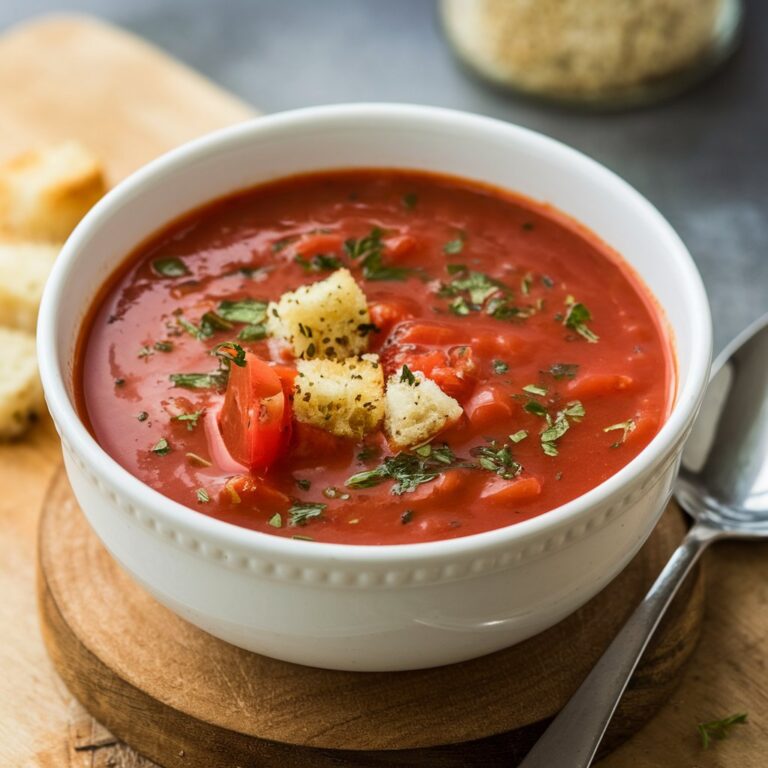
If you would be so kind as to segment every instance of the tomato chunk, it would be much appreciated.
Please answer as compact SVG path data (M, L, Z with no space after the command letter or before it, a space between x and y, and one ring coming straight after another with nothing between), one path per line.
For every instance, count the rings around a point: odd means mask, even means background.
M226 447L232 457L255 473L264 473L284 452L290 433L290 405L280 377L275 369L249 351L243 366L232 364L223 406L219 415L219 427Z
M481 499L492 504L518 504L530 501L535 498L541 493L542 487L540 481L534 476L522 476L511 480L506 480L499 477L489 481L480 494Z
M238 475L229 479L222 488L219 495L222 502L232 505L243 504L247 506L270 512L282 512L290 506L290 498L286 495L260 478L244 475Z

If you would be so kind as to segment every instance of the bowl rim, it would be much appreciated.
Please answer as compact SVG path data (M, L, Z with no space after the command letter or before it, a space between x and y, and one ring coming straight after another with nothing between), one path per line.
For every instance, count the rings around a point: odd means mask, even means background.
M672 450L690 426L706 389L712 350L711 314L703 282L689 251L672 227L652 204L620 176L578 150L534 130L489 117L446 108L390 103L356 103L309 107L259 117L214 131L177 147L144 165L109 191L79 223L63 247L45 287L38 320L37 345L40 372L46 400L63 441L120 495L141 509L150 509L163 522L216 544L246 550L252 554L319 564L337 561L372 566L427 562L488 551L533 539L577 520L636 478L648 472ZM577 498L536 517L496 529L460 537L407 544L360 545L297 540L252 530L202 514L161 494L123 468L97 442L84 425L68 395L65 378L69 360L62 360L56 341L58 308L65 299L67 283L75 277L79 252L92 231L98 229L123 202L141 194L145 186L164 182L190 163L277 132L320 128L330 123L361 124L371 120L435 127L450 125L453 130L466 130L471 141L489 132L548 154L559 162L577 163L582 171L602 178L652 223L666 240L669 253L687 275L680 289L700 331L691 345L686 380L662 428L642 451L615 474Z

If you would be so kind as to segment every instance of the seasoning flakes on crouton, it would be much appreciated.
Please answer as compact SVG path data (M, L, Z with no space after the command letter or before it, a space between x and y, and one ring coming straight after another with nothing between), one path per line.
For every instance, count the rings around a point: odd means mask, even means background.
M63 242L85 214L104 194L106 187L101 165L91 153L77 142L66 142L17 156L0 168L0 231L27 239L55 242Z
M31 243L20 241L6 240L0 242L0 325L31 332L35 331L38 310L44 286L51 268L59 252L58 246L45 243Z
M454 423L461 417L463 410L457 401L443 392L434 381L425 377L422 372L412 372L404 365L401 370L390 377L387 383L385 398L385 413L384 428L390 442L395 448L402 449L425 442L446 427Z
M384 380L383 371L376 355L366 355L360 358L348 358L342 361L332 360L300 360L297 365L298 375L295 380L294 401L294 415L297 420L323 429L340 437L360 438L378 427L384 417Z
M295 291L283 294L277 302L270 303L268 307L268 331L275 337L284 339L292 346L295 357L306 359L320 358L341 360L367 351L370 319L365 295L347 269L343 268L336 271L325 279L299 288Z
M0 328L0 347L3 351L0 361L0 439L10 439L22 434L44 409L44 403L42 389L38 375L35 350L35 339L32 334L10 329Z

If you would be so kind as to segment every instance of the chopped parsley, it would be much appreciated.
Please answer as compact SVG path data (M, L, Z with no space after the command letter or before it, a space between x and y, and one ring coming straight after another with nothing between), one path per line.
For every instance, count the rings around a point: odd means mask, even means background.
M222 368L216 371L208 373L184 373L170 374L169 379L174 386L189 389L224 389L227 381L228 372Z
M529 295L530 291L533 284L533 276L529 271L521 280L521 292L525 295Z
M140 358L148 357L152 355L153 353L152 349L148 346L141 347L137 356Z
M189 431L193 431L197 426L199 418L205 413L205 409L196 411L183 413L172 417L173 420L185 423Z
M209 311L202 316L198 327L182 316L177 317L177 323L188 333L198 340L202 340L210 338L218 331L229 330L233 329L233 324L216 313Z
M721 740L727 738L733 726L747 724L748 720L748 713L738 713L722 719L698 724L697 730L701 739L701 745L703 749L707 749L711 744L713 740Z
M527 412L540 417L546 417L547 413L546 409L542 404L537 401L533 400L529 400L524 404L523 409Z
M418 202L418 197L416 193L411 192L403 195L402 199L402 203L405 208L409 210L413 210L417 206Z
M546 396L548 391L547 389L533 384L528 384L522 388L524 392L534 395L539 396Z
M297 486L302 490L306 491L310 490L311 486L311 481L307 479L301 478L295 481Z
M453 277L451 281L442 284L437 294L444 298L454 298L448 308L455 314L466 315L472 312L482 312L499 320L511 320L529 317L537 311L532 306L522 307L516 305L512 302L510 289L499 281L483 273L468 270L464 265L449 265L448 271Z
M217 308L217 316L231 323L254 325L259 325L265 322L267 309L267 302L249 298L235 301L229 300L225 300L220 302Z
M403 280L411 273L410 269L399 267L385 266L383 262L384 245L382 241L383 230L375 226L368 235L358 239L350 238L345 241L344 248L347 255L352 259L360 261L364 278L371 281L390 280Z
M123 387L126 383L124 378L116 378L114 381L114 385L117 387Z
M350 494L342 491L334 486L330 486L323 489L323 494L326 498L333 499L347 500L350 498Z
M156 273L163 277L179 277L191 274L183 261L175 257L156 259L152 263L152 267Z
M573 379L576 375L579 368L579 364L563 363L555 363L546 371L542 371L542 373L547 373L557 380L568 379Z
M396 496L413 491L420 485L434 480L443 472L452 468L472 466L457 458L447 444L436 446L425 444L409 452L402 452L384 459L383 463L374 469L361 472L349 477L345 484L352 488L371 488L390 478L394 483L390 492Z
M509 444L499 445L496 440L491 440L487 445L474 447L470 450L470 454L478 459L478 463L481 468L494 473L506 480L516 478L524 468L513 458Z
M245 367L246 363L246 353L243 347L235 342L225 342L216 345L210 353L219 358L220 362L227 368L233 363L239 367Z
M305 526L309 520L317 518L321 516L327 505L319 502L308 502L294 501L288 512L290 526Z
M138 421L142 422L146 421L149 417L149 413L145 411L141 411L137 416Z
M361 448L360 452L356 456L357 460L364 463L372 459L377 458L380 454L380 448L374 444L364 443Z
M443 247L443 252L448 255L454 255L458 254L462 252L464 248L464 237L458 237L445 243Z
M294 259L297 264L301 265L306 272L316 273L327 271L333 271L343 266L343 263L337 256L319 253L314 255L310 260L298 254Z
M502 375L508 372L509 366L505 361L498 359L492 360L492 365L494 373L498 375Z
M268 521L268 525L275 528L282 528L282 517L280 513L275 513Z
M408 384L410 386L414 386L416 383L416 378L412 372L407 365L403 365L400 377L400 382Z
M465 316L470 314L471 308L463 297L459 297L449 304L449 310L453 313L460 316Z
M210 500L210 496L208 492L205 488L199 488L196 492L198 503L208 503Z
M273 252L277 253L283 250L292 242L296 239L296 236L287 236L276 241L272 243L271 247Z
M563 324L567 327L575 331L590 343L598 343L599 337L586 324L593 318L590 312L584 304L576 302L570 296L566 303L567 307L567 311L563 319Z
M154 350L165 353L170 353L173 349L173 342L165 340L167 341L161 341L155 342L153 346Z
M547 425L540 435L540 441L543 453L549 456L557 456L559 452L557 442L569 429L571 425L569 419L578 423L585 415L586 411L580 401L571 401L561 410L557 412L554 418L545 411L544 415Z
M611 425L603 429L603 432L608 433L608 432L622 430L623 432L620 438L610 446L613 448L618 448L625 442L629 434L636 429L636 422L630 418L627 421Z
M151 448L151 452L155 453L156 455L163 456L167 455L172 448L165 437L159 439L155 445Z
M528 431L523 429L520 430L510 435L509 434L509 438L512 443L518 443L528 437Z
M400 520L402 524L406 524L410 523L413 519L414 515L414 509L407 509L400 515Z

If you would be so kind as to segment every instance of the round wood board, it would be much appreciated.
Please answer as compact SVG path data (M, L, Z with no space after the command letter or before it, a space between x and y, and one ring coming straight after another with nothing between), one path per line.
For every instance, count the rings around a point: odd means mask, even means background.
M49 490L40 523L38 592L43 638L58 671L72 692L99 721L139 752L165 767L206 768L365 766L512 766L519 762L546 725L579 684L635 606L684 534L685 523L679 510L671 505L641 552L608 587L580 610L539 636L484 658L436 669L397 673L348 673L298 666L249 653L216 639L180 619L144 592L111 558L91 530L77 506L63 471L59 471ZM678 595L632 680L608 731L603 749L610 750L637 731L667 699L698 639L703 610L704 580L698 569Z

